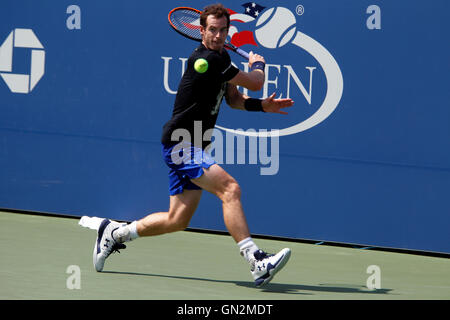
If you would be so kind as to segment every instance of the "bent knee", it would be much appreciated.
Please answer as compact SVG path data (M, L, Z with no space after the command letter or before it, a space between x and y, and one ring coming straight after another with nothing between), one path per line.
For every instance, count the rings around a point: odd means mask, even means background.
M180 217L180 215L173 214L175 215L170 215L170 213L169 213L167 222L169 229L171 232L182 231L189 227L190 219L182 217Z
M179 221L173 224L174 231L182 231L188 228L189 224L189 221Z
M172 219L174 220L169 220L167 225L168 227L168 232L174 232L181 231L185 230L188 226L190 221L178 220Z
M241 189L239 185L235 180L231 180L226 184L225 189L222 196L222 201L226 202L235 201L240 201L241 195Z

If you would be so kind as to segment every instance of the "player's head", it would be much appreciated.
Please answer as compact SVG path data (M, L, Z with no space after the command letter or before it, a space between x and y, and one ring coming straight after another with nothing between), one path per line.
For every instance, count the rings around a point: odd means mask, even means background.
M229 28L230 24L230 15L228 11L222 4L218 3L219 4L214 4L206 6L202 12L200 16L200 23L205 29L207 26L207 17L210 15L215 16L213 17L220 18L225 17L227 21L227 28Z
M230 16L228 10L221 4L213 4L205 7L200 17L201 32L203 40L203 44L209 49L220 51L222 50L226 37L227 37L230 23Z

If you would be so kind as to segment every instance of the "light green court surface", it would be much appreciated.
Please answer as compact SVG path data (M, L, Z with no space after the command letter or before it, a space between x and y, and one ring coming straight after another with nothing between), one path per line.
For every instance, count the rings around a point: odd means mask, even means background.
M106 262L104 272L98 274L92 266L92 254L96 231L78 226L78 219L41 216L0 212L0 299L148 299L179 300L246 300L358 299L450 299L450 259L388 252L357 249L261 239L255 239L259 247L269 252L274 252L285 247L292 248L292 256L289 262L265 288L254 288L248 265L238 253L238 249L231 237L186 231L155 237L138 239L128 244L128 248L110 256ZM367 279L372 275L367 273L367 268L373 264L380 268L381 289L373 291L366 287ZM76 285L80 283L80 289L68 289Z

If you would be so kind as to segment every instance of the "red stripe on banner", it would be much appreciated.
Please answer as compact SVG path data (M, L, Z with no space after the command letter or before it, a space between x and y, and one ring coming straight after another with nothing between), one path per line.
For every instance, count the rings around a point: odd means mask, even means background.
M249 31L240 31L242 32L235 33L232 37L231 41L230 41L234 46L239 47L246 44L250 44L253 45L258 46L254 38L253 32Z

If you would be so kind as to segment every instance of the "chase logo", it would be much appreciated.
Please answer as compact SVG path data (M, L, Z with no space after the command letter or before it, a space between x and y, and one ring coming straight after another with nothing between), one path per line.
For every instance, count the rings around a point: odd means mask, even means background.
M242 5L244 9L242 14L229 9L231 24L229 32L230 42L236 46L250 45L259 47L256 52L261 51L261 47L271 50L260 52L264 56L274 50L278 51L275 57L282 56L284 61L279 64L266 64L266 84L270 84L277 92L281 92L278 96L292 98L294 91L299 92L305 99L306 110L300 115L296 116L296 120L284 128L279 130L279 136L295 134L309 129L317 125L330 116L339 104L343 91L343 77L339 66L330 52L316 40L299 30L297 26L296 14L284 7L266 8L254 2L250 2ZM246 131L230 129L223 126L215 125L220 129L240 135L265 137L270 136L270 132ZM297 75L298 70L309 70L305 73L309 76L309 85ZM315 94L313 103L313 76L317 77L318 89L322 94ZM263 98L270 94L266 86L263 93ZM299 90L294 90L296 85ZM273 57L268 61L274 61ZM282 83L283 78L287 80Z
M44 74L45 66L45 53L44 48L34 33L32 29L24 29L16 28L9 34L0 47L0 75L10 89L14 93L22 93L26 94L31 92ZM14 48L27 48L32 49L28 73L13 73L13 53L15 52Z

